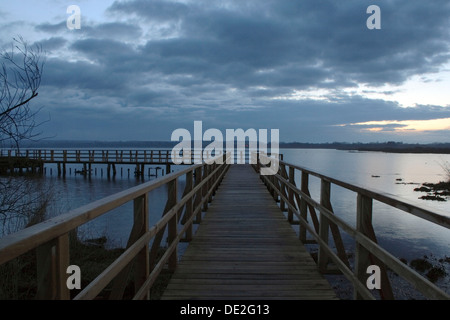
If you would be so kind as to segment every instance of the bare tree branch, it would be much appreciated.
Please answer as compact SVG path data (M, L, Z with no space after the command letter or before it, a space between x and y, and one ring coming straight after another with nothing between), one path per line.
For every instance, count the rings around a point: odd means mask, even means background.
M33 131L37 125L34 120L36 115L39 110L32 110L29 103L38 96L38 92L41 82L43 69L45 62L45 54L40 46L29 47L22 37L17 38L19 39L14 39L14 43L11 47L10 51L5 51L0 54L0 141L9 141L14 143L18 149L20 141L27 139L31 139L37 136Z

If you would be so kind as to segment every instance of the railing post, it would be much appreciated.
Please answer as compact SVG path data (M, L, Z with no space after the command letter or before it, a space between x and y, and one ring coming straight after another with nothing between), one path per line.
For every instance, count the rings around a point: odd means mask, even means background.
M168 207L170 208L174 207L177 203L178 183L178 178L176 178L169 183L168 190ZM168 246L170 246L175 240L177 238L178 232L177 230L178 218L177 214L175 214L168 223ZM177 253L177 246L174 250L170 256L168 262L168 267L170 271L174 271L176 269L178 260Z
M70 263L69 242L69 234L65 234L57 238L56 247L56 266L57 270L56 274L57 286L57 299L62 300L70 300L70 292L68 288L66 283L68 275L67 274L67 269Z
M203 185L202 189L202 193L203 209L205 212L208 210L208 202L207 198L206 201L204 198L206 197L208 190L209 183L207 182ZM204 164L203 167L203 176L202 180L203 180L207 179L208 175L208 165Z
M295 168L294 168L291 166L289 166L289 180L290 184L295 185ZM295 206L294 195L294 191L290 188L289 187L288 193L288 197L289 203L293 206ZM293 221L293 215L294 217L293 211L289 205L288 210L288 221L291 222Z
M70 297L69 291L66 284L67 274L66 272L69 265L69 244L68 233L58 238L50 241L40 246L36 249L37 259L37 277L38 281L36 299L41 300L68 300Z
M200 206L202 198L202 188L198 188L200 189L196 192L194 203L194 207L196 211L199 206ZM202 167L199 167L195 169L195 186L197 186L201 183L202 179ZM202 219L202 210L200 209L196 216L195 223L200 223Z
M208 188L207 192L210 193L208 197L208 203L211 203L213 199L213 192L210 192L214 184L214 175L212 174L215 168L214 167L215 165L213 164L208 165L206 166L209 167L208 172L208 178L209 176L208 184Z
M322 213L322 209L320 211L319 237L328 245L329 241L329 221L326 216ZM320 202L321 206L327 207L330 202L330 197L331 185L329 181L321 179L321 189ZM324 250L322 245L320 245L318 255L318 267L321 272L325 272L327 269L328 257Z
M279 180L280 192L280 208L282 212L285 212L286 211L286 207L285 202L283 199L282 195L286 197L286 188L285 184L283 180ZM284 164L282 163L280 163L280 173L282 177L282 178L287 179L286 168ZM294 219L289 220L289 216L288 219L288 220L291 224L293 220Z
M193 211L193 196L186 202L185 221L187 221L192 217ZM189 171L186 175L186 192L188 193L192 191L193 187L193 171ZM192 223L189 223L189 225L186 231L185 236L185 240L187 241L191 241L192 239Z
M136 255L135 262L135 291L137 292L139 289L145 282L149 275L149 246L147 243L140 252ZM137 233L136 238L143 236L149 229L148 208L148 195L146 194L134 200L134 224L140 225L141 227L138 234Z
M305 221L307 221L307 217L308 207L306 200L302 196L298 205L300 206L300 214L301 218ZM301 191L305 193L309 190L309 174L303 171L301 173ZM302 226L302 224L300 224L299 233L300 240L304 243L306 243L306 234L307 230L306 227Z
M371 224L372 220L372 210L373 202L371 198L365 196L358 193L357 200L357 220L356 225L357 231L364 233L365 225ZM357 242L355 250L355 270L354 268L355 275L361 283L365 283L367 276L366 271L369 264L369 251ZM362 298L354 288L354 299L362 299Z
M359 281L365 284L368 276L366 272L367 268L370 264L376 265L380 268L381 276L381 283L380 294L382 299L390 300L394 299L392 288L388 277L386 268L383 262L381 261L368 250L357 242L356 241L355 256L355 267L354 272ZM376 236L372 225L373 199L358 193L357 200L357 218L356 229L377 244ZM362 298L355 289L354 292L354 298L358 300Z
M133 200L134 223L127 243L126 249L133 245L136 241L148 231L148 195L143 195ZM150 262L149 253L149 247L147 244L136 256L135 260L136 264L135 273L135 286L137 292L148 276ZM113 286L108 300L118 300L122 299L127 283L132 265L130 262L115 278L113 281Z

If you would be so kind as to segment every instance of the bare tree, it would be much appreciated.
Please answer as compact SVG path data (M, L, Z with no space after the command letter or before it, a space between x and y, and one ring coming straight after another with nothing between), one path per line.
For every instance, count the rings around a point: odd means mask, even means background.
M20 142L25 139L33 139L40 134L33 131L37 126L35 119L38 109L30 108L30 102L38 96L38 91L41 84L43 68L45 63L45 54L40 46L29 46L22 37L17 37L11 45L10 49L0 52L0 144L11 143L11 147L19 148ZM0 235L9 233L25 226L24 224L32 223L42 218L44 208L50 198L36 192L35 184L23 179L6 178L0 177Z
M33 132L37 125L35 121L35 116L39 110L32 110L29 103L38 96L38 90L40 86L42 77L42 73L45 62L45 54L40 46L36 46L30 47L24 40L20 37L14 40L10 50L0 53L0 142L9 141L18 149L20 141L27 139L32 139L40 134Z

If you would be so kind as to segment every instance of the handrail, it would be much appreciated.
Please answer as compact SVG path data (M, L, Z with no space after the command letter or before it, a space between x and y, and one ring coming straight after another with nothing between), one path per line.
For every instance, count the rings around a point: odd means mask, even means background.
M0 148L0 158L24 158L43 161L49 163L80 163L125 164L136 164L140 163L157 164L168 164L172 163L172 154L175 150L167 149L116 149L46 149L23 149L19 150L13 149L4 149ZM191 164L198 162L200 158L207 159L212 159L220 155L212 153L212 150L193 150L189 151L189 155L183 155L183 150L180 155L174 154L175 159L179 157L183 159L190 156ZM247 161L251 150L245 149L237 149L234 156L239 158L243 161Z
M367 278L366 267L372 264L378 264L382 272L382 287L380 291L382 298L390 299L394 298L386 272L387 266L409 282L419 291L427 297L433 299L450 299L448 294L399 260L380 246L377 242L372 225L372 199L376 200L407 212L448 229L450 225L450 217L408 203L401 198L358 186L338 180L316 172L284 161L278 161L278 172L267 176L261 174L261 179L264 181L276 200L280 200L281 210L287 206L289 221L294 215L299 218L300 240L306 243L306 232L307 230L319 245L318 266L323 273L328 273L328 258L332 260L348 280L353 284L355 292L354 298L374 299L372 293L366 288L365 283ZM357 210L357 225L356 229L350 226L334 214L332 208L330 200L330 187L332 183L357 193L358 197ZM343 244L339 242L340 236L339 227L356 240L356 249L355 266L353 272L350 266L343 258L345 251ZM321 198L320 203L314 200L310 195L308 188L309 174L321 178ZM336 246L337 254L328 246L329 228L332 231ZM302 177L302 185L300 190L295 184L295 170L301 171ZM259 158L268 156L259 153L256 170L262 167ZM308 210L314 225L313 227L307 220ZM315 209L319 210L320 220L316 215Z
M351 191L355 192L373 199L409 213L421 218L449 229L450 227L450 217L446 216L445 213L438 209L434 209L434 211L419 205L408 203L408 201L397 196L372 188L359 186L355 184L351 184L325 175L319 173L310 169L296 165L288 163L284 161L279 161L279 163L296 169L321 179L325 179L331 183Z
M176 248L183 235L189 240L192 236L192 224L195 218L201 221L201 211L207 209L207 205L227 170L229 154L224 154L206 163L192 165L182 170L104 198L10 235L0 238L0 265L5 263L33 249L37 249L37 261L49 258L57 262L38 267L38 279L53 279L51 283L39 281L38 298L47 298L69 299L69 293L65 284L66 270L69 260L69 244L68 233L80 226L130 201L134 201L134 224L127 247L124 253L78 295L77 299L95 298L112 279L119 279L128 277L121 277L122 272L128 274L130 263L135 258L140 265L141 272L138 276L140 282L135 284L138 291L141 285L146 285L147 291L141 292L141 298L145 298L151 286L164 265L168 261L171 269L175 269L177 261ZM148 193L164 185L168 185L168 199L162 217L153 227L149 228L148 223ZM154 254L158 249L166 227L168 228L169 249L154 269L155 258ZM186 186L182 199L177 200L178 178L186 175ZM151 253L149 249L149 242L154 238ZM179 232L178 227L179 220L184 225ZM150 274L153 280L148 282L150 269L154 270ZM123 295L119 288L116 298ZM183 213L185 218L181 219Z

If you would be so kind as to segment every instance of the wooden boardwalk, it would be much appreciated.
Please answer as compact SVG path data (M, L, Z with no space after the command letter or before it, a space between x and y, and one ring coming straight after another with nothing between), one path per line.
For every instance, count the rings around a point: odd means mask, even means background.
M205 217L182 258L163 295L163 299L200 299L204 300L221 299L281 299L285 300L302 299L314 299L319 300L336 299L336 295L329 284L318 271L315 263L269 193L257 174L250 165L232 165L225 177Z

